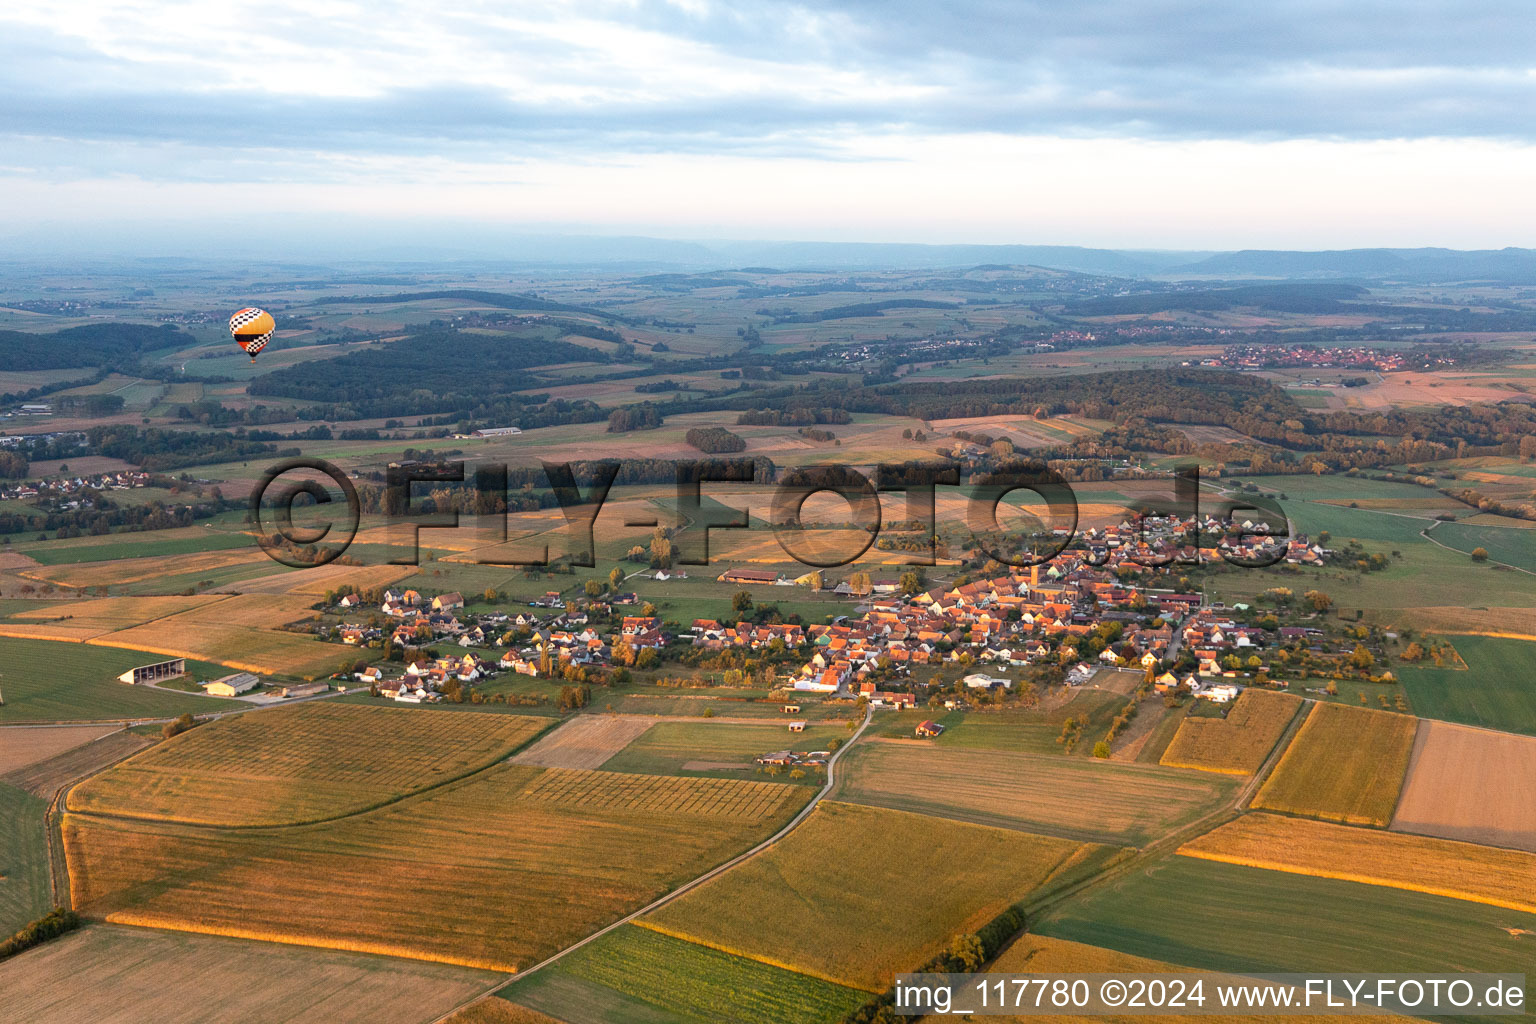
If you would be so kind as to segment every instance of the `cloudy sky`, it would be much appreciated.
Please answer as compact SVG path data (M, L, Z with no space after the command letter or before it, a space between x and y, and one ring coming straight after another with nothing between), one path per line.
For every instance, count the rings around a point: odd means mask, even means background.
M121 221L228 223L259 216L281 224L321 215L387 223L479 221L525 228L690 237L1048 243L1179 248L1536 245L1536 22L1523 0L1271 2L972 0L832 0L814 5L706 0L400 4L336 0L158 3L10 0L0 10L0 222L12 230Z

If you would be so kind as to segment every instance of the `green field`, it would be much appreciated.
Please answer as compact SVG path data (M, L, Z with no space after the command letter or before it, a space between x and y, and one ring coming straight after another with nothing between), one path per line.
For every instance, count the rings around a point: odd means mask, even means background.
M1536 642L1479 636L1453 636L1452 642L1467 664L1468 670L1400 666L1399 675L1418 716L1508 731L1536 734Z
M1370 885L1171 856L1055 907L1031 924L1031 931L1197 968L1245 972L1403 972L1459 970L1536 973L1536 916L1442 897Z
M116 677L129 668L166 659L162 656L129 650L47 640L6 638L0 640L6 658L0 682L6 701L0 708L0 723L13 722L172 717L185 713L201 714L249 706L241 702L122 684ZM212 679L228 674L229 668L188 660L187 671L199 679Z
M1431 537L1440 543L1468 553L1479 547L1487 551L1491 559L1531 571L1536 571L1536 533L1526 529L1491 526L1480 526L1458 523L1442 523L1434 528Z
M602 765L602 770L688 776L700 775L728 778L751 778L757 768L752 759L759 755L785 749L804 751L827 749L829 740L847 741L848 730L836 725L809 726L803 733L789 733L785 723L765 724L690 722L659 722ZM826 777L820 772L807 772L801 782L818 785ZM704 767L685 768L690 763L719 765L736 764L739 768ZM792 782L787 773L778 777Z
M1206 773L1133 764L989 750L972 750L913 743L864 742L839 763L837 799L1101 843L1139 845L1214 810L1238 788L1237 780Z
M1441 495L1437 491L1409 482L1378 480L1363 476L1350 476L1346 474L1330 474L1319 476L1318 475L1247 476L1240 478L1243 483L1252 483L1267 491L1285 493L1291 501L1409 499L1441 498L1449 505L1455 505L1454 500Z
M835 1021L868 999L870 994L628 924L571 954L555 964L502 990L497 994L526 1007L556 1015L569 1024L756 1024L779 1021L812 1024Z
M957 934L977 929L1013 903L1055 885L1111 855L1108 848L890 810L826 801L786 839L648 916L643 922L671 934L847 985L878 991L892 984L894 973L919 966Z
M71 564L139 557L161 557L238 548L255 548L253 536L241 533L211 533L201 536L156 539L157 535L153 532L142 534L143 540L117 539L103 542L65 545L35 544L19 548L35 561L47 565ZM134 534L118 534L117 538L132 538ZM274 561L272 569L282 568Z
M1090 757L1094 742L1103 736L1112 721L1131 698L1123 694L1085 688L1077 691L1065 705L1048 711L1016 710L977 712L939 712L922 710L878 713L873 731L876 736L913 738L916 724L931 719L945 726L945 732L931 742L939 747L1013 751L1042 754L1062 754L1065 746L1057 742L1067 718L1073 717L1086 722L1073 754Z
M0 830L0 937L6 937L47 912L52 907L49 889L44 816L46 802L12 786L0 785L0 820L5 824Z

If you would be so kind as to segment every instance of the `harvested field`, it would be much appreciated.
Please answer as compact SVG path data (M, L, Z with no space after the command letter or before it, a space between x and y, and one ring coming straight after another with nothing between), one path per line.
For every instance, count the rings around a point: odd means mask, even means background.
M1347 823L1385 827L1392 819L1413 747L1417 720L1402 714L1320 702L1313 706L1304 724L1253 802L1253 807Z
M163 577L172 574L189 574L265 560L267 556L255 548L254 541L248 548L206 552L168 557L162 555L97 562L79 562L54 565L22 573L26 578L50 582L69 588L122 585Z
M82 725L78 726L12 727L0 728L0 777L50 758L97 738L120 730L116 725Z
M1258 770L1291 721L1302 701L1294 696L1249 688L1241 693L1224 719L1186 717L1180 724L1178 732L1160 760L1162 765L1238 775L1249 775Z
M1081 973L1145 974L1201 973L1179 965L1067 940L1026 933L1021 935L986 968L988 972L1003 973L1076 974ZM1217 1024L1335 1024L1337 1016L1303 1015L1228 1015L1204 1014L1201 1019ZM1139 1024L1188 1020L1186 1015L1098 1015L1092 1017L1053 1015L1048 1019L1059 1024ZM1006 1015L985 1018L1003 1024L1042 1020L1040 1016ZM1351 1020L1380 1024L1404 1019L1385 1015L1351 1015ZM938 1024L949 1017L931 1016L923 1019L925 1024Z
M996 826L1021 829L1082 841L1140 845L1219 806L1237 789L1237 782L1208 773L1017 752L962 749L877 740L859 743L840 764L836 799Z
M642 716L584 715L567 721L512 758L510 763L543 767L573 769L596 769L651 727L656 719Z
M832 1024L869 999L869 993L831 983L629 924L570 954L557 963L497 993L522 1005L551 1013L572 1024L609 1024L616 1021L648 1021L661 1019L678 1024L763 1024L767 1022L795 1022L799 1024Z
M1495 732L1443 722L1423 721L1419 725L1406 782L1391 827L1395 831L1422 834L1536 852L1536 738Z
M126 629L225 599L216 595L194 596L132 597L96 598L50 605L46 607L13 615L4 628L19 627L22 623L81 632L83 638Z
M319 597L343 585L349 585L364 591L392 584L419 571L413 566L376 565L372 566L343 566L334 564L305 570L296 577L286 574L241 582L238 589L244 592L265 591L268 585L282 587L281 592Z
M34 763L0 777L0 783L10 785L46 799L51 799L60 787L94 773L155 742L149 737L120 729L102 738L75 747L48 759Z
M353 649L318 642L313 636L276 631L290 622L316 617L308 596L255 594L236 596L214 596L190 610L92 639L98 645L134 648L175 657L198 658L261 674L316 675L334 670L339 661L356 655Z
M488 996L466 1007L445 1020L441 1024L567 1024L555 1018L495 996Z
M955 935L981 926L1012 904L1094 858L1104 848L902 812L825 801L783 841L642 919L640 923L671 935L838 983L875 991L891 985L894 973L920 965ZM856 867L848 872L829 870L830 858Z
M1536 854L1265 814L1248 814L1178 848L1180 855L1246 866L1390 887L1536 913Z
M34 1024L143 1024L197 1024L208 1021L246 1021L264 1024L375 1024L380 1021L427 1024L486 986L490 975L458 967L394 960L337 951L306 950L226 938L173 933L109 925L94 925L0 963L0 989L6 992L5 1018Z
M521 797L530 802L578 809L603 808L670 814L700 814L732 820L755 821L776 815L787 800L786 787L776 783L705 779L687 779L608 772L591 772L550 769L529 784Z
M67 814L62 825L76 909L116 922L377 953L510 971L542 959L756 843L780 827L808 797L803 788L721 780L656 779L650 795L633 791L627 805L614 801L607 774L499 765L477 776L368 812L322 824L280 829L223 829ZM677 788L708 791L713 800L690 799ZM540 784L545 774L569 776L554 787ZM756 818L743 814L743 805L759 808ZM763 799L762 790L776 790L778 800ZM625 786L638 777L617 776Z
M235 596L210 594L184 597L114 597L69 602L20 613L0 623L0 636L61 640L132 649L168 656L198 659L264 674L317 674L331 669L351 652L339 645L323 645L307 635L275 631L287 623L314 617L313 599L305 596L267 595Z
M448 711L347 705L321 702L231 716L183 733L72 789L68 809L158 820L232 826L295 824L353 813L465 775L496 762L538 733L549 721L526 715L458 715Z

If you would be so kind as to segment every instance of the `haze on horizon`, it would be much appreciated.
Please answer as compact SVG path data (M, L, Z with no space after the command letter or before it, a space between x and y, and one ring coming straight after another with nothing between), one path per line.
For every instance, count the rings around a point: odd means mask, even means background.
M627 234L672 238L1063 244L1123 248L1209 249L1536 245L1533 21L1515 0L1335 5L1299 0L1262 6L1116 0L1089 9L977 0L942 6L845 0L819 5L721 0L425 5L378 3L48 3L17 0L0 14L0 246L42 238L81 250L140 232L149 248L267 223L275 230L404 241L440 237L456 223L524 232Z

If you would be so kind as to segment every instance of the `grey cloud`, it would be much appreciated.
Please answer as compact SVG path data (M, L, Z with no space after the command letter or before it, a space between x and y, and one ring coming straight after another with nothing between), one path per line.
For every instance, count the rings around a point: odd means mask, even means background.
M283 97L233 90L212 91L154 77L153 65L118 63L59 35L29 29L0 36L0 132L10 166L30 158L62 170L71 141L82 146L71 158L83 166L102 159L100 142L213 150L261 139L298 151L511 160L524 156L598 157L627 152L713 152L841 158L838 137L903 132L938 134L967 131L1188 139L1487 137L1536 141L1536 74L1532 74L1536 21L1518 0L1446 3L1404 2L1232 4L1163 0L1090 4L1005 0L936 4L904 0L836 0L813 7L769 2L712 4L699 14L656 2L604 10L627 25L705 44L731 60L785 63L782 79L755 97L718 92L703 72L688 94L603 104L533 103L480 87L410 88L411 69L401 68L402 88L377 98ZM874 98L824 103L803 95L792 66L801 62L861 73L870 80L923 89L922 99ZM628 83L597 61L562 64L572 83L622 91ZM535 44L490 25L484 35L513 61ZM197 176L221 174L217 159L198 162ZM249 174L234 160L221 173Z

